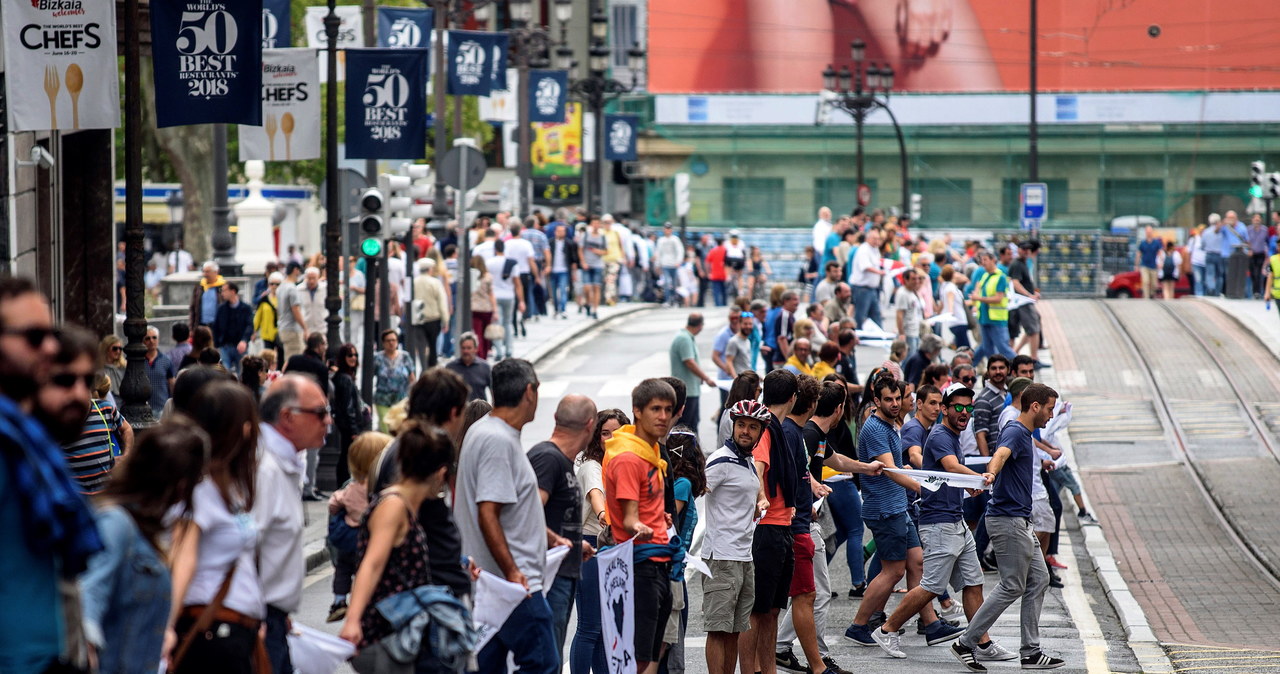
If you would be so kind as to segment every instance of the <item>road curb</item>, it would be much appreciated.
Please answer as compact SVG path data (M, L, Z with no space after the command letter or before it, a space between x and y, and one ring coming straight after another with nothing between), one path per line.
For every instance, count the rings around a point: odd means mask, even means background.
M1280 359L1280 345L1263 325L1253 316L1236 311L1236 308L1217 298L1200 296L1192 296L1190 299L1213 307L1232 320L1244 330L1258 339L1269 352L1278 359ZM1280 312L1280 305L1275 309Z
M553 355L569 343L585 334L641 312L658 308L660 305L649 303L629 303L628 305L598 320L592 321L584 321L534 348L523 357L536 366L542 361ZM325 538L304 544L305 573L310 574L330 562L330 553Z

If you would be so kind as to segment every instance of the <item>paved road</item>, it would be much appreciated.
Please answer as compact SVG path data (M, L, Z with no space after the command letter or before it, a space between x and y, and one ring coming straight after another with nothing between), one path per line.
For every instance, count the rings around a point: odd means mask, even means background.
M618 406L629 410L629 390L642 378L668 374L667 349L671 338L683 324L687 311L654 310L621 320L581 338L539 367L541 404L536 420L524 429L523 440L528 447L550 434L555 401L567 392L591 395L600 407ZM1041 625L1044 648L1069 660L1064 672L1139 671L1138 667L1096 578L1079 570L1090 568L1086 559L1074 553L1083 549L1073 528L1073 548L1064 540L1063 557L1072 568L1063 574L1068 586L1064 591L1053 590L1046 601ZM908 660L891 660L877 649L860 648L841 636L858 608L857 600L835 599L826 637L838 662L854 672L871 668L881 672L963 671L943 647L925 647L923 639L910 632L904 640ZM309 625L322 626L330 599L330 571L325 567L308 579L310 583L298 619ZM687 672L706 672L702 648L700 580L689 583L691 613L687 644ZM1016 606L993 628L993 636L1009 647L1017 648L1019 631ZM710 369L710 345L726 318L713 312L698 342L705 366ZM859 348L858 359L863 372L884 358L883 348ZM840 554L833 568L833 586L844 592L848 586L848 571ZM708 397L700 430L704 439L713 437L714 430L709 420L715 397ZM1017 669L1016 663L994 663L992 671ZM704 395L717 396L713 390L704 389ZM996 577L988 575L988 583L996 583Z

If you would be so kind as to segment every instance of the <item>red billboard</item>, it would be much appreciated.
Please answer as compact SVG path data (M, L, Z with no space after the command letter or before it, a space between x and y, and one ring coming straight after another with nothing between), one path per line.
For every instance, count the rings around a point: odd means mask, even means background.
M991 91L1025 91L1028 87L1030 0L713 0L649 0L649 90L656 93L721 92L813 92L822 88L821 73L828 64L851 64L849 45L858 36L867 42L867 60L891 65L896 73L895 90L922 92ZM1044 91L1280 89L1280 3L1267 0L1038 0L1039 88Z

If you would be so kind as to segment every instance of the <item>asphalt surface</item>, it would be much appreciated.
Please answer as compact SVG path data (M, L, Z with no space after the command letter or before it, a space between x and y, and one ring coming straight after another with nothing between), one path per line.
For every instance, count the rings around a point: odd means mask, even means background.
M521 436L528 447L550 435L555 402L565 394L578 392L592 397L600 408L617 407L630 411L630 389L643 378L669 374L668 348L672 337L684 324L688 310L658 309L626 317L573 340L539 365L540 405L535 421L525 427ZM1136 660L1126 644L1123 631L1083 553L1083 547L1072 516L1068 515L1063 524L1064 537L1061 557L1071 568L1062 574L1067 587L1063 590L1051 590L1045 601L1041 624L1042 648L1065 658L1068 664L1060 672L1139 672ZM843 553L832 564L832 586L842 595L833 601L826 637L836 661L851 671L873 670L879 672L964 671L943 646L927 647L911 626L902 643L909 659L893 660L877 649L862 648L842 636L858 607L858 601L843 596L850 586ZM331 568L322 567L308 577L303 603L294 620L336 633L339 624L324 625L331 597ZM701 625L701 581L689 582L690 614L686 646L686 672L706 672ZM711 371L710 349L715 336L726 321L727 311L713 310L707 314L707 326L697 339L704 368ZM1019 642L1018 611L1016 603L992 629L993 638L1015 651ZM705 399L699 431L706 444L714 441L714 427L710 419L719 398L715 390L703 388ZM886 351L877 347L859 347L857 357L863 373L884 360ZM1018 669L1017 662L989 663L991 671ZM985 576L989 588L999 580L995 575ZM571 641L576 619L570 618L569 627Z

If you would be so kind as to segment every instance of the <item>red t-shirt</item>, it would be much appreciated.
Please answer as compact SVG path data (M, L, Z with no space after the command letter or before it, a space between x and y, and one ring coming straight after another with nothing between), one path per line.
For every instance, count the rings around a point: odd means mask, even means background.
M607 513L615 540L620 543L630 539L632 535L625 529L623 509L620 500L636 501L639 505L639 517L641 522L652 529L655 535L645 543L666 544L669 540L666 523L663 479L659 470L634 453L624 452L610 459L603 477Z
M762 434L759 441L753 451L754 461L765 464L765 468L760 475L761 484L766 485L766 492L770 506L759 524L770 525L790 526L792 518L792 508L785 507L785 502L780 490L768 491L768 473L770 461L770 433L767 428Z
M709 279L713 281L723 281L727 279L725 268L726 247L722 244L715 247L709 251L707 258L707 262L709 266Z
M414 238L414 243L417 253L416 259L420 259L426 256L432 245L431 239L425 235Z

